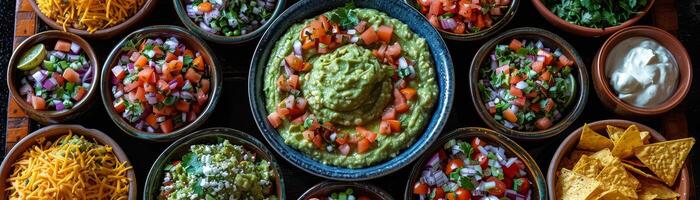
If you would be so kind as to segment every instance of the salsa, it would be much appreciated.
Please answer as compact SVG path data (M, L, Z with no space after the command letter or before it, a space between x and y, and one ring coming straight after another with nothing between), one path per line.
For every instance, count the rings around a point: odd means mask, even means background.
M90 87L95 73L86 55L78 44L74 42L63 40L57 40L52 50L47 53L43 44L38 44L34 46L23 55L17 68L21 70L22 77L19 92L35 110L49 110L60 111L73 108L73 106L85 98Z
M504 44L497 45L490 57L490 61L481 67L480 78L478 88L486 107L495 120L510 129L530 131L537 130L545 130L551 127L553 123L561 119L563 113L573 97L574 81L572 71L574 62L566 56L558 49L554 50L545 47L541 41L530 41L514 39L508 45Z
M496 20L500 20L509 8L512 0L416 0L416 5L419 11L427 17L429 22L436 28L448 32L457 34L474 33L490 28Z
M506 153L504 148L491 145L475 136L471 141L458 139L451 140L444 144L444 148L438 150L427 163L418 180L414 183L413 193L422 199L435 200L439 199L458 200L479 199L496 200L506 198L513 200L523 200L530 199L532 192L531 185L525 165L518 157L509 157Z
M227 36L238 36L247 34L258 29L270 19L277 3L277 0L236 0L232 1L218 0L186 0L187 3L186 8L187 16L204 31L215 34Z
M338 192L334 192L328 196L327 197L319 198L311 198L308 200L370 200L370 198L366 196L354 194L354 193L353 189L349 188L346 189L346 190Z
M278 128L286 121L303 127L303 136L306 140L311 141L318 150L348 155L355 151L361 155L376 146L378 134L388 136L401 133L403 122L399 121L401 115L408 112L410 108L409 101L415 101L418 97L417 89L411 84L416 76L415 62L401 54L405 49L396 38L393 25L388 23L377 26L370 26L367 21L361 20L355 15L356 10L349 8L341 8L310 20L293 39L293 51L284 57L283 63L284 73L279 75L276 83L277 91L285 98L277 104L276 110L266 117L273 127ZM369 127L370 122L379 121L378 126ZM357 81L348 82L344 80L349 78ZM361 70L362 77L354 73Z
M111 69L112 94L114 99L113 108L127 121L137 129L153 133L169 133L194 121L199 115L209 99L210 85L209 70L202 53L191 50L186 45L181 43L174 37L168 38L150 38L137 41L130 41L122 49L122 54L118 64Z

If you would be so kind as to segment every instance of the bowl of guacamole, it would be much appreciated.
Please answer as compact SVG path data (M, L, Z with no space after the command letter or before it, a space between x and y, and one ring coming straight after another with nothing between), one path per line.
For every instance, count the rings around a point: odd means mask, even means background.
M160 155L151 168L147 177L143 199L169 200L174 199L263 199L270 200L285 199L285 192L280 168L272 155L261 142L249 135L234 129L226 128L209 128L194 133L180 139L172 144Z
M330 179L341 180L364 180L388 174L408 164L423 152L423 148L434 141L444 125L451 106L454 84L451 59L444 43L439 34L418 12L401 2L369 1L309 1L299 2L288 9L281 17L274 21L259 43L252 62L249 77L249 99L256 123L271 146L286 159L307 172Z

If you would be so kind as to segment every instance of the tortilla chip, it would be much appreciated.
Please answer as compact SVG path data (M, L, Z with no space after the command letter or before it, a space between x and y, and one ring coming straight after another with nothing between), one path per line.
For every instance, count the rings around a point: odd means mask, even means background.
M587 150L594 151L598 151L606 148L611 149L614 145L609 139L602 135L589 128L587 124L584 124L580 139L577 145L577 149Z
M606 127L606 131L611 140L614 142L618 140L624 131L624 129L614 126L608 125Z
M581 175L591 178L595 178L600 171L602 170L603 166L600 162L600 161L594 158L592 158L586 155L583 155L573 168L573 171Z
M640 179L641 187L640 198L643 196L653 196L657 199L673 199L681 196L680 195L680 194L674 191L663 184L663 183L652 180L646 179Z
M654 194L640 194L639 196L639 200L652 200L657 199L656 197L658 196Z
M625 195L624 192L623 192L619 190L609 190L602 193L601 194L597 199L602 200L628 200L632 199L632 198Z
M587 155L589 156L595 153L595 152L590 151L574 150L569 154L569 158L574 164L578 162L583 155Z
M634 192L639 186L639 181L632 175L627 172L622 164L619 160L616 160L609 165L603 168L600 173L596 176L596 180L608 186L613 187L618 187L629 188L635 193L634 196L636 199L636 192ZM626 196L631 197L629 193L622 193Z
M585 200L600 186L599 182L591 178L586 177L578 174L567 169L562 169L558 178L557 187L557 199L574 200Z
M632 165L626 163L622 163L625 168L629 171L635 174L639 175L643 177L660 181L662 181L661 179L640 169Z
M649 144L649 140L651 136L650 133L651 132L645 131L641 131L640 134L640 136L644 144Z
M611 152L613 156L623 159L634 155L633 149L640 146L644 145L641 138L639 131L635 125L631 125L631 126L627 128L619 140L616 141L614 147Z
M597 152L591 155L590 157L595 158L599 160L603 166L608 166L613 162L616 160L620 160L618 158L614 157L609 149L604 149L602 150Z
M688 154L695 142L695 138L684 138L686 139L681 139L662 142L640 146L634 149L634 155L658 177L662 179L668 186L672 186L676 179L678 174L683 166Z

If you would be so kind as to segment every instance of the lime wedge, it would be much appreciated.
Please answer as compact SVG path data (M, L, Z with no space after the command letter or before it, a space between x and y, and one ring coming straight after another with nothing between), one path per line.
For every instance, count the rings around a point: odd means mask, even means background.
M21 70L31 70L38 66L43 60L46 56L46 51L44 45L40 43L34 46L23 54L19 61L17 68Z

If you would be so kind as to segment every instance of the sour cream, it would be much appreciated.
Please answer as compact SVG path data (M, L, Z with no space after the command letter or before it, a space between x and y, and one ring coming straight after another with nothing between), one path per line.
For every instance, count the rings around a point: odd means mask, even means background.
M633 37L622 41L612 49L606 60L606 75L609 79L609 83L616 92L621 100L637 107L647 108L659 105L673 95L678 84L678 66L672 54L664 47L658 44L655 40L644 37Z

